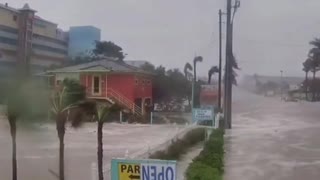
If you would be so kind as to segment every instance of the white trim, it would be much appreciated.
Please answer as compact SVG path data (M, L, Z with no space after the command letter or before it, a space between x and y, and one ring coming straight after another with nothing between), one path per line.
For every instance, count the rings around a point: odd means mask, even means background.
M92 84L91 82L92 86L92 95L101 95L102 93L102 92L101 89L102 91L101 83L102 85L101 81L102 83L101 79L101 75L92 75ZM94 78L97 77L99 78L99 92L97 93L94 92Z

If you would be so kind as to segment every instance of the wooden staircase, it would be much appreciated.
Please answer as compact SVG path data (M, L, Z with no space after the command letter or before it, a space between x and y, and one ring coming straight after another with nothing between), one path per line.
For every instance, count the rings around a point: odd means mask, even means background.
M130 111L136 115L141 116L142 116L142 109L133 102L120 93L110 88L108 88L107 91L107 100L112 103L118 103L120 105L124 106L130 110L132 110Z
M92 90L91 88L87 88L87 98L91 99L102 100L107 100L109 103L114 104L116 103L122 106L123 106L129 110L134 114L139 116L143 116L142 109L129 99L120 93L110 88L106 89L106 97L100 97L94 96L91 94Z

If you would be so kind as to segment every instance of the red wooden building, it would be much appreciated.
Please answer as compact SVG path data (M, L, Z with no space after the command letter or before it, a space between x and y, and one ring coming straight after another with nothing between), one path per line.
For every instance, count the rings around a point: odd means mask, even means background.
M124 106L136 114L140 115L144 114L146 107L152 104L152 74L146 72L136 67L127 64L123 62L107 59L101 60L62 68L49 71L47 72L53 75L56 87L66 78L78 80L86 89L87 99L104 100L113 103L118 103Z

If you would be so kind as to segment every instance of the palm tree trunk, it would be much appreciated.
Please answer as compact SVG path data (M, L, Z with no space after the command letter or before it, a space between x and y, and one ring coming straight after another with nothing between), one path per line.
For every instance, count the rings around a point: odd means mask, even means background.
M64 174L64 135L59 135L59 145L60 143L59 148L59 180L63 180L65 179Z
M104 179L103 176L103 140L102 142L103 138L103 123L102 121L98 121L97 134L97 144L98 142L97 153L98 169L98 178L99 180L103 180Z
M65 127L64 118L62 114L58 114L60 115L57 115L56 123L56 127L58 135L59 141L59 180L63 180L65 179L64 168L64 145Z
M316 78L315 79L316 75L316 71L313 72L313 76L312 89L312 101L315 101L315 86L316 88L315 82L316 84L315 80Z
M308 73L306 70L305 79L305 89L306 101L308 101L308 84L309 86L308 79Z
M194 63L194 84L196 82L197 78L196 65L196 63Z
M17 167L16 150L16 119L14 119L10 118L9 120L11 136L12 140L12 180L17 180Z

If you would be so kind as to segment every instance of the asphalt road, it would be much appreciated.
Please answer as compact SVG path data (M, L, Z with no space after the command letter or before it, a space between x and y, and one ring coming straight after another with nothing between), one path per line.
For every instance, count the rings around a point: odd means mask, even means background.
M226 156L225 161L225 175L224 180L320 180L320 104L307 102L281 102L278 98L271 99L250 94L237 89L234 91L233 129L226 132L225 141Z
M47 124L36 128L24 128L18 125L17 144L18 166L18 179L25 180L57 180L57 178L48 171L58 172L58 141L54 124ZM111 159L116 158L135 157L170 139L185 128L184 126L166 125L157 125L153 126L147 125L109 124L105 124L104 131L104 168L105 180L109 180L110 176L109 172ZM68 128L65 138L65 164L66 180L90 180L95 179L97 172L95 168L97 147L96 138L96 125L92 122L77 130ZM5 119L0 117L0 180L11 180L11 141L8 123Z

